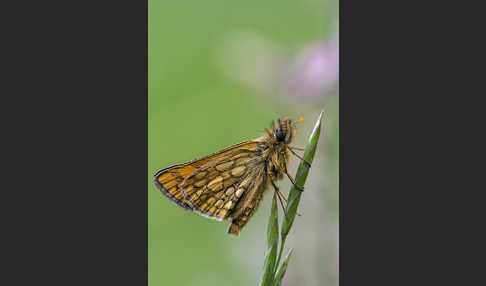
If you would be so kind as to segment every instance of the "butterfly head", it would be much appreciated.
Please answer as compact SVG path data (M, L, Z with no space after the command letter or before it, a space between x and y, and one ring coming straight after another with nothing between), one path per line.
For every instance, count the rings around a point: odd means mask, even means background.
M292 141L295 136L296 130L294 122L286 117L282 119L278 119L276 123L274 122L272 125L272 130L271 132L272 136L271 136L275 144L281 145L288 144Z

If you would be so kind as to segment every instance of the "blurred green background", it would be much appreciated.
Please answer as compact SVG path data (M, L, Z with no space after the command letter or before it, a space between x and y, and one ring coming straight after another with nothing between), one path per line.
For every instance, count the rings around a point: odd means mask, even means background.
M237 239L227 235L228 222L217 222L186 211L169 202L152 184L152 176L157 170L212 153L224 147L260 136L263 128L268 126L272 120L285 116L296 119L303 115L305 122L299 125L294 146L304 147L319 112L325 108L326 115L320 142L299 209L302 216L296 218L286 246L295 250L282 285L338 285L338 97L337 74L338 0L322 1L311 0L301 1L171 1L149 0L149 59L148 83L149 87L148 126L149 130L148 217L148 275L150 286L169 285L257 285L263 261L267 220L271 198L269 190L258 211ZM278 183L286 195L290 187L288 180L284 179ZM295 173L297 163L295 157L290 167L291 173Z

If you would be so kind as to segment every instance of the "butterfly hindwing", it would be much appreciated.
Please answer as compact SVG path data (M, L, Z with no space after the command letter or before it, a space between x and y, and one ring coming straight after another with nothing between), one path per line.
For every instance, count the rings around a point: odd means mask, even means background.
M223 158L209 162L187 177L183 184L183 196L188 197L188 202L192 207L194 211L204 216L218 220L222 220L231 215L233 209L242 196L246 189L242 187L242 183L247 184L251 179L251 175L254 170L255 166L261 162L257 152L239 152Z

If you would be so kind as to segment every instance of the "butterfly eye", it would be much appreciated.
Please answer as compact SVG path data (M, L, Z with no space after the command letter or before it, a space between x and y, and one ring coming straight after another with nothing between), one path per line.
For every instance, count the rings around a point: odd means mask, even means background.
M286 135L285 132L281 131L283 130L277 129L279 130L276 130L275 134L278 141L284 141Z

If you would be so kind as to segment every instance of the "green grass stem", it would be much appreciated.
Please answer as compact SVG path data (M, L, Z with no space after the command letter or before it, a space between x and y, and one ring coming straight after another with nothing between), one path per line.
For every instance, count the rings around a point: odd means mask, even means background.
M265 254L265 258L263 272L260 281L260 286L276 286L280 285L287 268L288 263L292 252L292 249L281 264L280 268L279 266L286 239L290 231L296 215L299 202L303 192L294 186L291 187L286 208L287 215L283 216L283 220L281 228L281 244L277 260L276 255L278 243L278 216L276 198L276 194L274 194L267 232L267 249ZM314 128L309 138L309 140L304 152L304 157L305 161L302 160L299 165L295 177L296 185L304 189L305 182L307 178L310 167L308 163L312 164L320 134L323 111L321 112L317 120Z

